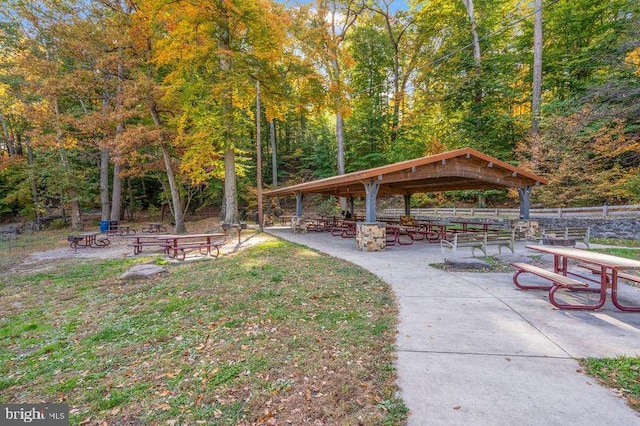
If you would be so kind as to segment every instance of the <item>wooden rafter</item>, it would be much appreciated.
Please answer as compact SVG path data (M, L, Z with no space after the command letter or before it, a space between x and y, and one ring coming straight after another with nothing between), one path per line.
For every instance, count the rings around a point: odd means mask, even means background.
M499 160L470 148L464 148L458 150L351 173L299 184L265 192L267 196L284 196L298 193L316 193L347 197L359 197L365 195L364 184L373 180L380 184L379 195L447 191L469 189L484 189L510 187L522 188L547 183L545 179L530 172Z

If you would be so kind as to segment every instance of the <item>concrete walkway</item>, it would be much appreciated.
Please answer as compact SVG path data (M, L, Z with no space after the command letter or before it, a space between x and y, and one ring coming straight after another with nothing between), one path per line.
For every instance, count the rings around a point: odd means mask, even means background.
M383 252L367 253L355 250L355 240L331 236L327 233L292 234L287 228L271 228L266 231L279 237L349 261L370 271L391 285L397 297L400 318L396 343L398 380L403 400L410 410L408 425L640 425L640 417L615 392L598 385L595 380L580 373L580 367L575 358L640 355L640 314L620 312L608 302L601 310L593 312L556 310L548 303L545 291L519 291L512 285L512 273L488 273L446 272L430 267L429 263L442 263L443 257L438 245L419 241L409 246L393 246ZM625 285L620 299L640 306L640 290ZM516 251L517 255L533 254L520 245ZM458 256L470 256L463 248Z

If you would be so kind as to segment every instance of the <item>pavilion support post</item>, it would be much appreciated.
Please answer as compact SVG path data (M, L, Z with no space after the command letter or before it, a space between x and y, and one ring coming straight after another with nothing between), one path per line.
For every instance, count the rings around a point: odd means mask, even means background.
M297 192L295 193L296 199L296 215L298 218L302 217L302 209L303 193L299 192Z
M374 180L370 180L369 182L364 184L366 193L366 198L365 202L366 206L366 214L365 221L369 223L376 222L376 217L377 197L380 186L380 184Z
M522 188L518 188L518 190L520 201L520 219L530 219L530 194L533 186L526 186Z
M410 193L405 193L403 196L404 200L405 216L410 216L411 214L411 200L412 194Z
M351 213L354 214L355 208L355 198L353 197L349 197L348 200L348 208Z

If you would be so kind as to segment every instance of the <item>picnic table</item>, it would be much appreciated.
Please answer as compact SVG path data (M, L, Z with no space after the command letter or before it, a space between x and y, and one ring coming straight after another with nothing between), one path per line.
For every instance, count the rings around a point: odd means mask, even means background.
M386 245L389 246L398 244L399 245L410 245L414 243L414 238L411 227L405 226L395 225L385 224L386 232Z
M76 234L67 236L67 239L70 244L70 246L74 251L78 248L97 247L104 247L110 244L110 240L106 237L102 238L97 238L100 233L96 232L86 232L84 233Z
M636 307L624 305L618 300L618 289L619 279L624 279L639 282L640 277L629 274L624 270L640 270L640 261L586 250L567 247L532 245L527 245L526 248L537 251L554 255L553 271L548 271L538 267L524 263L513 263L512 265L518 269L515 273L513 279L515 285L522 289L541 289L549 291L549 301L555 306L561 309L574 309L593 310L601 308L605 303L607 295L607 289L611 287L611 301L620 311L640 312L640 306ZM555 298L555 293L561 289L568 289L574 291L588 291L600 293L599 301L594 304L570 304L558 302ZM526 272L531 273L551 281L552 285L525 285L518 281L519 275ZM594 279L569 270L569 260L578 262L577 266L589 270L598 275L600 279ZM593 287L588 283L595 283L599 285ZM570 275L579 278L579 280L573 279Z
M421 219L416 221L416 225L420 233L424 234L428 242L433 243L437 243L447 238L447 224L438 222L431 220L427 220Z
M130 225L111 225L106 233L107 236L124 236L133 235L137 232L136 231L132 229Z
M179 260L184 260L186 256L186 250L191 249L198 249L201 254L206 254L212 257L212 248L215 249L214 257L219 256L219 247L224 244L227 235L223 233L212 233L208 234L186 234L164 235L156 237L165 242L168 255ZM181 258L177 257L181 252Z
M330 228L330 232L332 236L340 236L343 238L354 238L356 234L356 221L344 220L338 223Z
M143 247L156 247L164 249L165 252L168 252L167 246L168 246L167 240L163 239L164 235L148 235L141 234L137 235L126 235L122 237L131 241L128 245L133 247L133 251L134 255L139 255L142 251Z

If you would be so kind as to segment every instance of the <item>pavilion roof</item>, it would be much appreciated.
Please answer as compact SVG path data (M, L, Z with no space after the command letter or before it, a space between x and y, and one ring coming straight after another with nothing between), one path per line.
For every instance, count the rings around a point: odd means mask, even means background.
M512 165L470 148L463 148L457 150L400 162L383 166L298 184L264 192L264 196L275 197L293 195L299 192L304 194L315 193L345 197L360 197L365 195L364 184L376 180L380 185L379 196L412 193L423 193L458 190L479 189L491 189L509 187L522 188L539 184L548 184L547 180L524 169Z

